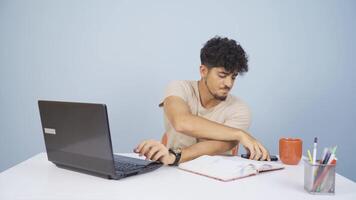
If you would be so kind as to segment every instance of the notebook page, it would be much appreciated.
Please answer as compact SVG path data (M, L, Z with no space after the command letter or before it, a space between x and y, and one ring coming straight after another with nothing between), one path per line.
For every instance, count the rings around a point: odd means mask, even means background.
M238 162L227 159L223 156L211 156L205 155L191 161L179 164L179 168L195 173L226 181L229 180L247 176L258 173L255 167L251 163L242 161L243 162Z
M224 157L224 159L225 159L236 162L241 163L248 163L254 165L259 172L267 171L272 170L279 169L283 169L284 167L284 165L275 161L258 161L242 158L238 156L230 156L228 157Z

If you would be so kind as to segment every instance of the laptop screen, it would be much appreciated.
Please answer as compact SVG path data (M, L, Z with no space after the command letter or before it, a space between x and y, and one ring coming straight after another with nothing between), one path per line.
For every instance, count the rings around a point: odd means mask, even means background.
M108 120L106 106L102 104L74 103L70 102L42 101L38 101L43 132L48 158L48 159L56 164L69 166L107 174L114 174L113 157L112 147Z

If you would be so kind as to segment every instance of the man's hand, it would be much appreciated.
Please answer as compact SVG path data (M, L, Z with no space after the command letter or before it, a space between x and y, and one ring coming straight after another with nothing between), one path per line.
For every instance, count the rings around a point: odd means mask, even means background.
M268 151L263 145L250 135L248 133L244 132L241 137L240 142L245 148L250 156L249 159L258 160L266 160L270 161L270 156Z
M158 161L162 162L165 165L171 164L175 161L175 157L173 154L169 153L168 148L158 141L152 140L148 140L141 142L134 150L134 152L139 154L140 156L144 155L145 156L147 160Z

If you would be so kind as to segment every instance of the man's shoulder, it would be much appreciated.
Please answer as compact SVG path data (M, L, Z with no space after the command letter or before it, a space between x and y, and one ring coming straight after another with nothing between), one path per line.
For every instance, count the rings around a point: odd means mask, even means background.
M168 85L168 89L179 90L181 90L183 92L187 92L189 93L195 90L196 85L196 81L188 80L172 80L174 81L170 81Z
M229 97L229 99L227 103L227 106L234 109L235 108L237 108L239 110L244 109L249 110L249 107L247 103L239 97L235 96L230 94Z
M171 86L169 85L174 85L189 86L193 86L196 81L188 80L174 80L170 81L168 85Z
M192 101L192 100L196 93L196 87L197 89L196 81L182 80L174 80L169 82L168 86L167 86L164 94L163 99L159 105L161 107L163 104L164 99L165 99L170 96L176 96L182 98L184 101L188 102Z

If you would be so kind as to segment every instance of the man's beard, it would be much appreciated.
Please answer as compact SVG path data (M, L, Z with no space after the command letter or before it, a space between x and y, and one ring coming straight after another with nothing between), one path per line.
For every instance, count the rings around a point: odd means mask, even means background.
M225 101L227 97L228 96L221 96L214 94L213 93L213 97L218 100L223 101Z
M207 88L209 92L214 98L215 99L221 101L225 101L227 97L227 95L225 96L220 96L211 92L211 91L207 84L207 79L203 79L206 81L204 81Z

